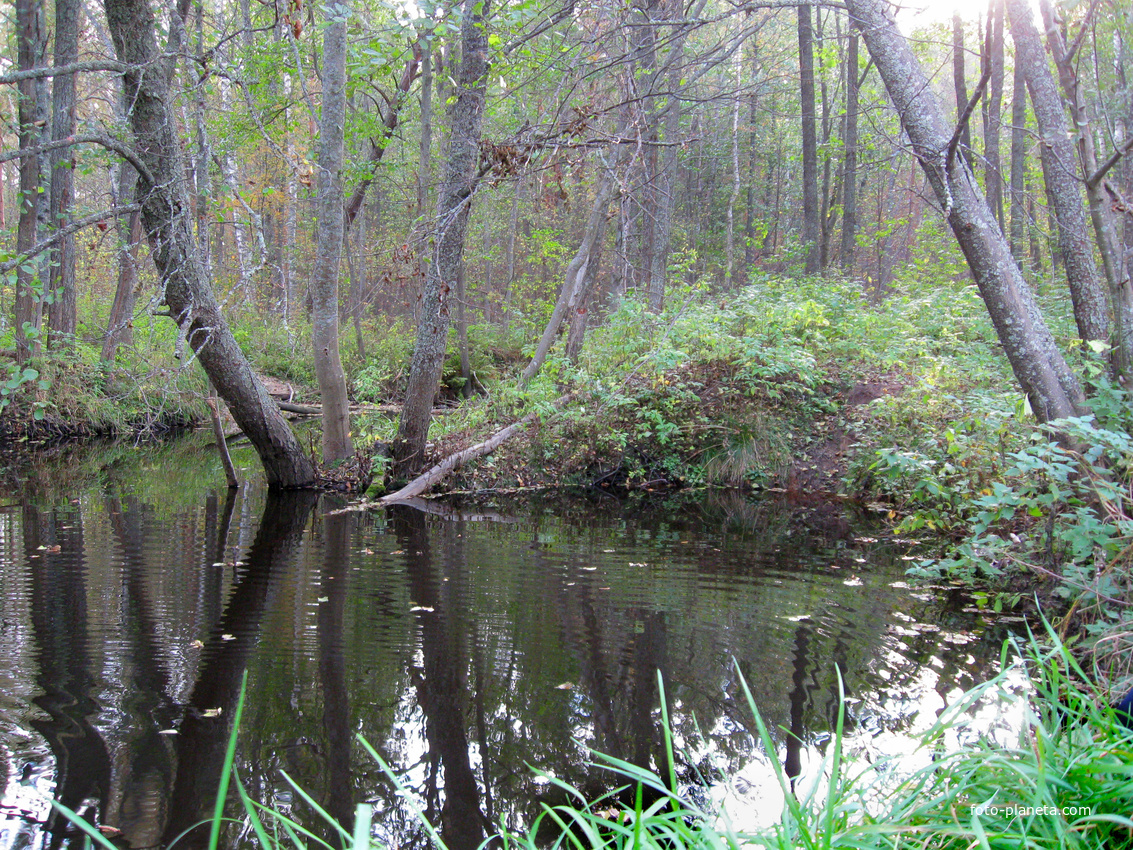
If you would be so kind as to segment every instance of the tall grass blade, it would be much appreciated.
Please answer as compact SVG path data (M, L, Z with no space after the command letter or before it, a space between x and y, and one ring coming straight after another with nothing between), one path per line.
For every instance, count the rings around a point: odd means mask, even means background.
M121 849L112 843L96 828L75 812L63 804L53 799L51 803L52 807L61 813L73 824L100 845L108 850L119 850Z
M208 845L209 850L217 850L229 784L234 762L237 738L244 705L247 680L247 670L243 674L240 690L232 723L232 730L226 750L212 818L210 826L210 833Z

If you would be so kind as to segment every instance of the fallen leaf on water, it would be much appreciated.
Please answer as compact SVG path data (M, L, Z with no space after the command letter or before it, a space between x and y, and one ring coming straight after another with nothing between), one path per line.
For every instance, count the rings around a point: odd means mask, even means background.
M556 686L556 689L563 690L571 690L576 686L572 683L568 682L564 682Z
M207 709L201 712L201 716L205 718L216 718L221 716L222 712L222 707L218 707Z
M194 639L196 640L191 641L189 645L191 648L198 649L202 649L204 646L204 642L198 639Z
M221 639L225 641L230 641L236 639L235 635L226 633L221 635Z
M361 553L368 555L373 555L374 553L373 549L367 548L363 548L362 550L361 548Z
M319 597L317 601L320 603L327 602L329 601L329 597L323 596L324 597Z
M178 735L178 730L174 729L165 729L159 731L158 734L163 735Z
M421 606L415 605L410 608L410 612L433 612L434 608L431 606Z
M400 555L405 554L404 550L395 550L388 553L391 555Z
M123 831L113 826L105 825L100 825L98 828L99 832L108 837L117 837L123 835Z

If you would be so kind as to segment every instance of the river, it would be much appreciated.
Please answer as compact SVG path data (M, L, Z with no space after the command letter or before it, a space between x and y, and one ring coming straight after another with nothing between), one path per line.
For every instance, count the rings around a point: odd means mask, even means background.
M51 810L53 798L104 826L121 847L161 847L190 829L177 846L203 846L208 830L191 827L210 813L244 678L247 693L237 739L236 770L251 796L332 837L283 773L325 810L348 826L358 802L375 806L375 837L399 847L427 847L429 837L411 809L359 743L360 735L390 763L408 793L453 849L475 847L502 824L516 829L565 796L553 776L594 796L610 789L617 779L593 764L592 749L659 770L665 766L658 670L677 748L677 774L689 793L710 800L721 787L758 818L773 818L783 802L751 776L783 767L794 776L816 768L838 715L840 686L848 697L847 730L873 737L904 733L941 709L949 695L997 673L1003 629L944 596L905 583L906 548L842 505L802 505L729 493L619 498L596 492L495 497L375 511L345 511L341 497L267 493L255 483L254 457L237 454L253 483L228 491L213 453L196 438L163 445L88 447L8 464L0 505L0 848L81 846L73 828ZM740 673L777 741L773 760L759 751ZM224 846L252 842L248 832L233 826Z

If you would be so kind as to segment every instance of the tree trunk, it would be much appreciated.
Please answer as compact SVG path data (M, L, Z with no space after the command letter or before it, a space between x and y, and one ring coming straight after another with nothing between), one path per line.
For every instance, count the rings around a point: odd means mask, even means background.
M456 284L456 326L458 353L460 365L462 384L460 390L461 396L466 399L471 397L472 391L472 375L469 349L465 279L465 265L462 261L457 271Z
M138 247L142 237L140 212L116 216L116 234L118 238L118 280L100 358L102 363L109 364L114 361L118 347L132 343L132 321L138 285L137 264ZM134 167L123 162L118 168L116 186L112 187L112 196L116 204L124 204L133 202L138 177Z
M1026 87L1021 62L1015 61L1013 75L1010 182L1010 242L1012 254L1021 266L1027 250L1026 236L1027 226L1024 208L1025 195L1026 147Z
M542 366L569 311L578 309L582 306L586 292L587 273L597 244L605 234L609 206L614 197L617 187L613 168L608 167L597 190L596 197L586 224L579 248L567 268L562 288L551 316L531 360L521 375L519 382L521 387L526 386Z
M958 121L961 117L968 103L967 83L965 65L964 26L963 19L958 11L953 14L952 22L953 40L952 44L953 54L953 78ZM959 142L960 146L959 152L971 162L971 136L969 123L965 121L962 128Z
M457 88L449 114L451 126L434 230L433 255L428 266L416 341L410 369L406 399L393 448L396 475L406 475L420 468L423 461L433 402L439 384L450 324L450 298L462 260L466 229L474 191L486 93L486 78L489 71L489 50L486 23L490 10L490 0L465 0L461 31L462 51Z
M166 75L147 70L161 64L163 54L157 43L155 20L146 0L104 0L118 60L135 67L123 75L130 120L139 156L153 180L140 179L137 193L143 198L142 218L162 284L162 301L179 328L180 338L190 345L238 424L255 447L264 466L269 487L307 487L315 482L314 470L283 417L244 357L221 313L199 257L193 235L183 158L169 103L169 83Z
M858 76L859 35L851 24L847 49L847 93L844 144L843 219L840 264L843 271L848 272L853 269L856 243L857 209L857 167L859 92L860 82Z
M1065 98L1070 107L1077 145L1077 150L1084 177L1091 221L1109 293L1113 328L1112 343L1116 373L1128 382L1133 379L1133 295L1127 270L1123 268L1111 203L1103 184L1105 171L1100 171L1090 119L1076 69L1055 19L1049 0L1041 0L1040 5L1047 34L1047 44L1057 66ZM1090 21L1081 22L1082 27L1089 27Z
M678 159L677 139L680 134L681 102L677 94L682 87L682 74L686 73L683 60L686 29L680 26L670 44L668 53L662 66L655 73L658 83L666 81L669 93L666 98L661 141L666 145L659 151L653 150L654 170L650 195L651 205L652 234L649 246L649 296L652 309L659 311L663 306L667 286L668 268L672 239L672 223L676 198ZM667 4L658 4L660 14L673 20L679 19L683 13L682 3L673 0ZM662 119L652 114L650 119L653 124ZM657 138L657 127L650 136Z
M1078 381L1060 353L1027 284L1010 256L1009 248L970 169L962 158L949 157L950 131L932 85L888 11L885 0L847 0L850 13L855 18L920 163L967 260L1016 377L1040 422L1075 415L1082 410L1083 395Z
M73 233L61 237L52 251L51 262L49 324L52 331L66 339L72 339L76 330L77 306L75 283L75 245ZM54 229L64 228L70 221L74 199L74 154L70 147L58 147L51 154L50 226ZM77 61L81 12L79 0L55 0L55 66L62 67ZM52 140L59 141L74 135L76 126L76 74L63 74L53 78L52 101Z
M344 234L344 247L350 282L349 311L355 333L358 355L363 361L367 359L367 350L361 321L366 300L365 295L368 267L366 254L367 234L367 216L364 209Z
M731 289L735 275L736 258L735 243L735 212L742 188L742 182L739 157L740 137L740 100L737 96L731 105L731 142L730 146L732 178L732 186L727 205L726 216L725 265L724 284L726 289ZM742 67L737 59L737 71Z
M1067 273L1078 331L1083 340L1110 342L1106 299L1097 271L1078 179L1074 146L1067 134L1062 103L1049 69L1041 41L1026 0L1007 0L1011 32L1016 48L1015 61L1022 64L1044 148L1043 168L1045 180L1058 223L1060 249Z
M29 263L21 263L16 270L16 288L14 318L17 362L22 364L39 349L39 334L42 322L42 294ZM40 194L40 156L31 154L20 159L19 208L16 253L21 254L31 249L39 240L40 205L46 200ZM42 67L45 63L47 41L42 0L18 0L16 7L17 66L20 71ZM18 132L20 149L27 149L40 145L41 139L39 120L46 106L38 101L44 90L33 78L18 82Z
M423 38L421 46L421 71L422 75L421 96L421 121L419 157L417 177L417 218L422 218L431 207L429 201L431 193L432 175L432 135L433 97L432 42L430 38Z
M802 173L803 220L802 237L806 274L816 274L820 269L819 237L820 233L818 187L817 141L813 55L813 33L811 21L811 9L809 5L799 5L797 9L800 76L802 152Z
M569 316L565 355L571 364L577 365L586 334L590 312L590 305L594 299L594 291L600 269L604 239L600 238L596 241L586 268L582 292Z
M990 0L987 29L990 75L987 99L987 112L988 120L985 130L985 151L986 173L985 182L989 204L1001 228L1006 231L1004 212L1000 149L1002 103L1004 76L1004 13L1003 0Z
M327 8L327 23L323 35L322 110L320 124L320 148L318 162L318 230L315 263L311 284L312 304L312 338L315 367L322 401L323 459L327 465L353 456L346 382L339 349L339 278L344 229L343 184L342 180L346 103L347 18L350 14L349 7L340 0Z

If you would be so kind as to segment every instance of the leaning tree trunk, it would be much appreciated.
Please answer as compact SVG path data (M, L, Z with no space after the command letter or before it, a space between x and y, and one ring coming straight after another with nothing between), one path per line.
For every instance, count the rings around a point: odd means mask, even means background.
M970 267L1014 373L1040 422L1078 414L1084 399L1079 383L1058 349L1027 284L1013 260L1008 245L965 159L954 155L958 138L951 135L939 100L932 89L930 81L888 11L886 0L848 0L847 5L863 36L920 163Z
M1011 34L1016 47L1016 62L1021 63L1045 150L1044 177L1058 222L1060 250L1065 264L1079 334L1083 340L1109 342L1108 307L1095 262L1078 176L1077 159L1073 143L1067 133L1061 99L1047 64L1047 59L1027 0L1008 0Z
M486 23L490 10L490 0L464 0L461 61L456 93L450 112L450 132L433 236L433 253L428 266L416 341L410 369L406 399L393 449L396 476L406 475L422 468L433 402L440 380L451 319L450 302L462 260L465 235L475 184L489 67L489 50Z
M327 465L353 456L347 388L339 347L339 278L344 230L343 184L342 180L346 102L347 6L340 3L328 7L328 20L323 39L323 90L318 167L318 235L314 268L311 285L312 307L312 338L315 368L322 402L323 460Z
M253 372L226 323L200 261L193 233L183 158L170 105L168 76L154 70L161 67L162 52L157 43L154 14L145 0L103 0L118 59L134 68L124 74L126 101L131 106L129 116L139 158L149 173L139 179L138 197L142 199L142 221L161 280L163 303L179 328L179 339L188 342L236 421L255 447L264 466L269 487L306 487L317 480L313 468L273 400Z
M604 237L608 216L608 208L617 190L614 167L607 167L586 224L579 248L568 266L562 288L551 316L531 360L520 376L520 386L526 386L542 366L564 320L570 311L579 309L584 301L588 274L597 243Z

